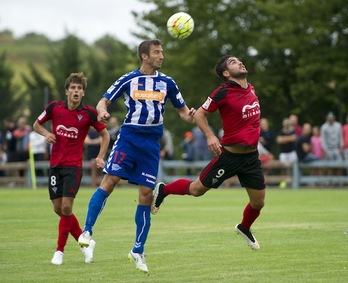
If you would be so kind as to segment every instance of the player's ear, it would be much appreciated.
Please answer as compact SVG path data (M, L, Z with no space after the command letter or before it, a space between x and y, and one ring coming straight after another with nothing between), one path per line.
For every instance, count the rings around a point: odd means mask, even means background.
M148 59L148 55L147 54L143 52L141 55L142 59L143 62L145 60Z
M223 74L224 77L229 77L229 72L226 70L224 70L222 74Z

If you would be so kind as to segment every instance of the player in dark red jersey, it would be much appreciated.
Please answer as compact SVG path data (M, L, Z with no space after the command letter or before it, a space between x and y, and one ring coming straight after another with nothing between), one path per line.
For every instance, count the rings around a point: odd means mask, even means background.
M47 105L44 111L34 123L34 130L45 137L47 144L52 145L50 159L49 190L50 198L53 204L53 209L60 217L58 229L58 238L56 251L51 261L52 264L59 265L63 264L63 252L70 232L77 242L82 230L76 217L72 212L73 202L78 192L82 176L83 145L90 126L94 127L100 134L102 138L99 154L96 158L96 163L99 168L103 168L104 164L104 159L109 143L109 135L105 124L98 122L97 118L98 114L95 108L82 104L82 100L87 86L87 78L81 73L73 73L65 80L65 92L67 97L67 101L53 101ZM92 262L95 243L94 241L88 248L80 247L87 263ZM50 128L52 132L49 131L42 125L51 119Z
M252 249L259 249L260 247L257 241L250 231L250 227L259 215L264 204L265 194L265 180L258 154L257 148L260 132L260 105L253 86L247 82L247 70L239 59L231 55L227 55L222 57L215 67L216 74L226 82L214 90L194 116L196 123L206 136L209 150L217 156L205 167L196 181L181 179L168 184L160 183L156 184L152 213L156 215L164 198L171 194L201 196L212 188L218 188L225 180L237 175L242 186L246 188L249 197L249 201L244 210L242 222L235 227L236 232L242 235ZM221 141L215 136L208 124L207 116L217 110L220 112L224 132Z

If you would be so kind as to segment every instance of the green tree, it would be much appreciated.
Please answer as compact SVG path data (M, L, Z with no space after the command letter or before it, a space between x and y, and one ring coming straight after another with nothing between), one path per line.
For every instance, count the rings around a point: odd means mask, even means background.
M292 113L298 114L302 123L307 121L319 125L323 123L325 115L328 111L336 112L341 122L343 113L347 112L348 72L346 65L348 58L347 48L348 42L348 3L343 0L330 1L326 0L319 2L312 0L289 1L221 0L200 1L188 0L176 1L154 0L142 0L145 2L154 4L155 8L147 13L135 13L136 20L141 29L136 35L142 38L157 37L164 41L166 59L163 68L164 73L168 68L168 73L174 77L189 105L199 106L207 95L215 88L219 81L214 74L213 67L218 58L224 54L232 54L242 59L249 71L249 80L255 87L262 105L262 115L269 118L274 129L280 129L282 119ZM182 40L171 39L166 30L166 20L174 13L179 11L189 12L195 22L195 30L189 38ZM171 114L166 117L176 133L185 126L171 123L175 118ZM216 128L219 126L217 122L212 124Z
M130 49L127 45L117 40L110 36L105 36L95 42L94 47L87 61L89 61L90 69L89 75L92 88L91 86L88 91L89 93L93 92L94 106L98 102L104 93L112 83L121 76L137 67L137 60L135 56L136 53ZM123 120L124 112L123 100L120 100L110 105L110 111L115 113L121 122Z
M26 106L30 113L28 121L31 125L43 110L47 103L54 98L50 95L52 92L51 82L43 76L43 74L33 62L29 62L28 65L30 71L30 75L23 74L22 77L26 87L25 95L22 96L26 98Z
M83 42L73 35L69 35L60 42L56 43L52 47L51 52L48 57L48 69L50 73L54 80L54 89L56 90L56 94L55 94L58 99L65 99L65 95L64 86L66 78L71 74L69 73L82 72L82 48Z
M3 127L2 122L5 117L9 116L15 119L18 113L20 113L22 102L20 95L16 92L14 84L13 85L14 72L7 61L7 57L6 52L0 53L0 95L2 103L0 103L0 112L1 128Z

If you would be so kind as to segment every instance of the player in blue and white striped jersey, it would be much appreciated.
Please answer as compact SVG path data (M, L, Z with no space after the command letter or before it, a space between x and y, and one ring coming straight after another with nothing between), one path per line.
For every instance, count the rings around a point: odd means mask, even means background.
M160 40L148 40L142 42L137 49L141 63L140 68L121 77L109 88L97 105L98 115L98 120L106 123L110 115L106 109L111 103L122 96L127 109L126 115L103 171L105 174L99 187L90 199L84 230L79 239L80 246L88 246L92 235L92 228L104 206L108 196L113 192L114 188L122 178L139 186L139 203L135 212L136 232L135 243L127 258L136 264L136 268L144 272L148 272L144 254L144 247L150 227L150 215L154 189L156 182L160 157L160 148L159 139L163 133L163 122L164 106L169 99L181 118L186 121L193 123L196 110L188 108L174 80L159 71L164 58Z

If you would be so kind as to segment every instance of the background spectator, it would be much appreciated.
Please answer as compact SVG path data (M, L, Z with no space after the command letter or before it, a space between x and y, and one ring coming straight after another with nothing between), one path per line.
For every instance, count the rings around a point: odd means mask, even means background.
M348 160L348 114L346 118L346 123L343 125L342 130L343 141L344 155L344 159L347 160Z
M340 123L335 120L335 115L331 112L329 112L326 117L326 122L322 125L320 130L321 136L322 147L325 155L325 160L342 160L343 144L342 131L342 127Z
M290 122L291 124L297 137L300 137L298 136L302 135L302 127L299 123L298 116L294 114L292 114L289 116Z
M182 159L186 161L193 161L194 159L194 149L192 132L189 131L185 133L185 137L183 141L180 144L180 146L183 150Z
M322 146L321 142L320 129L318 126L314 126L312 129L312 135L310 140L312 152L314 156L315 156L319 159L323 159L323 153Z
M280 162L287 166L291 164L297 160L297 155L295 149L295 142L297 138L289 118L285 118L282 123L282 129L281 131L277 137L277 141L280 150L279 157ZM286 188L287 186L286 177L288 174L286 167L285 169L284 167L281 171L284 180L280 182L279 186L282 188Z
M113 116L114 117L110 117L110 118L108 121L108 130L110 138L110 141L108 150L108 154L109 154L113 146L113 145L117 138L119 131L119 123L117 118Z
M259 142L266 148L269 153L273 153L273 146L275 137L273 131L270 129L268 119L266 118L261 118L260 121L260 126L261 130L260 133L260 137Z
M162 138L160 139L160 143L161 147L160 154L161 159L172 160L174 157L174 149L173 140L170 132L165 128L163 134Z
M314 161L319 160L312 152L310 140L312 131L312 127L310 123L305 123L303 126L302 130L302 134L297 140L295 144L295 147L298 159L302 162L310 162Z
M27 118L23 116L18 118L17 124L17 128L13 131L13 135L16 139L16 143L17 161L27 161L29 157L29 133L31 132L31 128L27 123Z
M45 137L35 131L31 131L29 134L29 141L33 155L34 160L37 161L43 161L47 159L47 146ZM43 176L45 175L43 170L41 169L35 169L36 175L39 176Z
M197 126L192 129L193 142L194 148L194 160L199 160L197 161L206 160L210 160L212 156L211 152L210 152L208 147L206 138L201 130L200 130Z
M10 117L6 117L4 120L5 133L4 136L4 150L6 151L8 159L8 162L13 162L17 161L16 144L16 139L13 135L13 133L16 128L16 124L14 120Z
M277 143L279 144L280 152L279 156L279 160L284 163L292 163L297 160L297 155L295 149L295 142L297 138L289 118L285 118L282 123L282 129L278 136L277 137Z
M3 147L4 146L0 145L0 164L5 164L7 161L7 155L5 151L4 152ZM5 172L2 170L0 170L0 176L5 176Z
M100 149L101 141L102 143L102 138L100 134L96 131L94 127L90 127L90 128L86 137L84 141L85 148L86 152L86 159L90 161L91 160L95 159L98 155Z
M185 137L184 139L180 144L180 146L182 149L183 150L182 159L186 161L193 161L194 159L194 149L192 132L189 131L185 133ZM187 168L186 173L188 175L192 175L192 170L191 168Z
M331 161L339 161L343 160L343 144L342 131L342 127L341 123L337 122L335 119L335 115L331 112L329 112L326 117L326 122L322 125L320 130L321 136L321 141L325 159ZM339 168L335 171L337 175L342 175L343 170ZM327 171L328 175L333 175L333 169L328 169Z
M268 166L269 161L274 159L274 158L273 154L269 151L267 149L259 140L258 144L258 148L259 156L260 161L261 161L265 176L269 174L270 169Z

